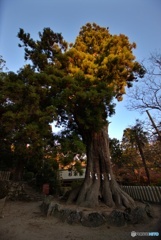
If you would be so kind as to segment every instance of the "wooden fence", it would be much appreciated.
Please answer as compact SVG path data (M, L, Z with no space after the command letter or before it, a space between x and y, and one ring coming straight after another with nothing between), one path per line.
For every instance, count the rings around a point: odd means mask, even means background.
M0 171L0 180L9 180L10 176L10 172L8 171Z
M137 200L146 201L154 203L161 203L161 187L155 186L121 186L122 189L130 195L133 199Z

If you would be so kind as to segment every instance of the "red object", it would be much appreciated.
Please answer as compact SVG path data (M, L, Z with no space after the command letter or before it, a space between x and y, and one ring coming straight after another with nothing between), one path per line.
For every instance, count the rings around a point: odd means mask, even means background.
M48 195L49 195L49 184L43 184L43 194Z

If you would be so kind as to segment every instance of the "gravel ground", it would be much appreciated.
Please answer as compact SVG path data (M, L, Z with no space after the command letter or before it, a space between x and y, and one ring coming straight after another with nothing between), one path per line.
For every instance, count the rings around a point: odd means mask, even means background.
M84 227L81 225L71 225L62 222L58 219L53 217L47 217L42 214L40 210L40 206L41 202L31 202L7 201L5 205L4 212L4 218L0 218L0 240L126 240L133 239L137 240L148 239L146 240L154 239L158 240L161 239L161 205L153 205L155 213L155 218L151 220L151 222L147 224L143 224L132 226L127 225L123 227L113 227L105 225L97 228L92 228ZM160 231L160 237L140 237L142 236L131 237L131 231L140 232Z

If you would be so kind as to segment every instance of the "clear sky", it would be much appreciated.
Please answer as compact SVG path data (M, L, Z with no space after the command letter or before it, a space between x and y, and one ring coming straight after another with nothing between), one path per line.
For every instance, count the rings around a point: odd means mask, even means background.
M61 32L66 41L73 42L78 34L81 26L89 22L94 22L103 27L109 27L110 34L117 34L122 33L128 36L131 42L135 42L137 44L137 48L134 53L138 61L146 60L151 53L161 49L161 0L0 0L0 54L7 63L7 66L10 71L16 71L25 64L23 56L24 56L23 49L18 47L19 40L17 35L19 28L23 28L26 32L29 32L34 39L38 39L38 32L43 30L44 27L49 27L56 32ZM136 118L142 119L146 117L146 115L139 116L140 113L128 111L125 106L128 104L129 99L125 96L123 101L118 103L116 109L116 113L110 120L111 122L109 130L109 134L111 138L115 137L121 139L125 128L135 123Z

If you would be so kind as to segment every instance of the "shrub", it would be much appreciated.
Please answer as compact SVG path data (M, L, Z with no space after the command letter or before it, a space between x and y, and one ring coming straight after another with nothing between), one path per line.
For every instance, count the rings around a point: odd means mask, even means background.
M34 177L34 173L32 172L26 172L23 177L23 180L29 182L31 182Z

